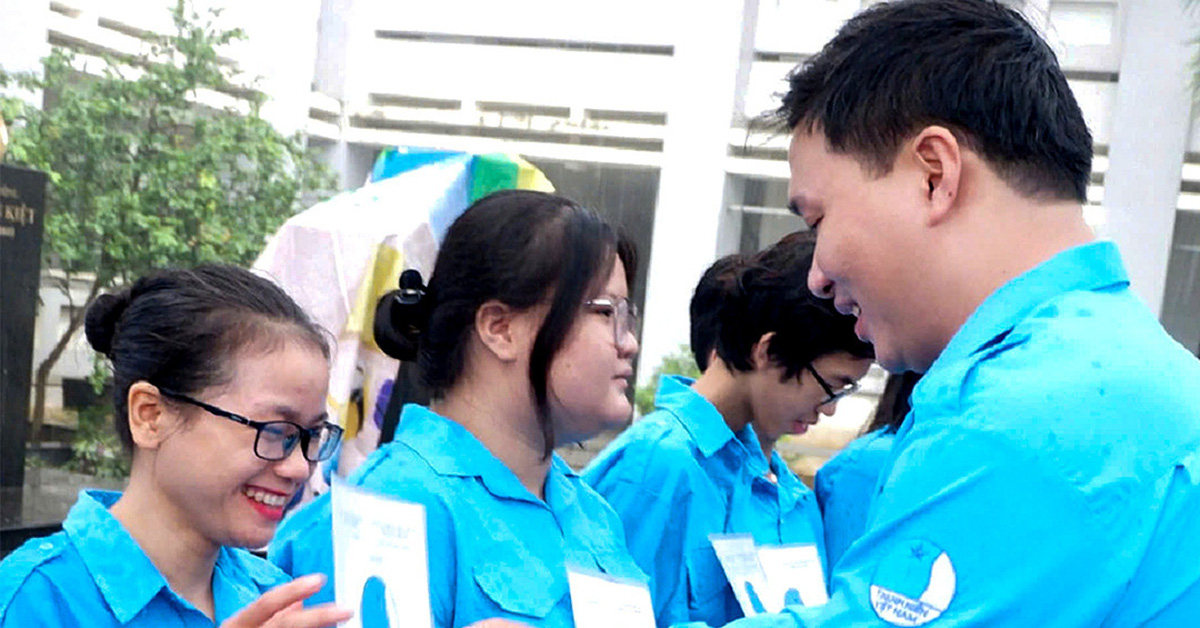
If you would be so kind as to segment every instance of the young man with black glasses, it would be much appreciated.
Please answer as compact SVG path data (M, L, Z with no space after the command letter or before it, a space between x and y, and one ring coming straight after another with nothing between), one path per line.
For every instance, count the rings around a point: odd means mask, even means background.
M855 391L872 361L871 346L855 337L853 317L838 313L831 302L812 295L804 285L813 254L813 234L797 233L755 256L732 255L715 262L700 280L691 303L691 334L693 355L703 372L697 381L674 375L660 378L655 411L634 424L605 449L584 472L584 478L605 497L622 518L632 555L651 578L657 623L662 626L690 620L721 624L742 616L744 603L772 605L770 580L750 594L744 585L730 585L709 535L749 534L755 545L811 557L812 579L824 596L824 531L815 497L773 449L782 435L803 433L823 415L832 414L838 400ZM806 594L797 587L793 595L799 600Z

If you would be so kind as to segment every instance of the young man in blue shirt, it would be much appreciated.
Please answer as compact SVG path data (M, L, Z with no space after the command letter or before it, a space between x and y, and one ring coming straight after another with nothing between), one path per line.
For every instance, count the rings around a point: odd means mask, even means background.
M826 47L794 72L780 112L794 136L789 150L791 207L819 234L808 287L859 318L857 334L874 343L877 359L891 371L924 371L877 488L864 532L833 569L829 604L740 620L736 626L1193 626L1200 608L1200 362L1170 338L1132 291L1115 245L1096 241L1082 217L1092 158L1092 138L1053 52L1026 20L1000 3L977 0L918 0L873 6L849 21Z
M712 534L749 534L757 545L793 553L798 545L814 546L811 577L824 589L824 531L816 498L773 449L784 434L804 432L824 414L832 414L839 398L856 389L871 363L871 347L854 336L854 318L839 314L830 303L811 294L803 284L812 262L812 233L795 233L755 256L728 255L714 263L699 281L691 303L691 345L697 364L704 372L697 381L675 375L661 378L653 412L626 430L597 457L582 475L620 515L633 557L651 579L656 621L661 627L690 620L720 625L744 615L710 540ZM771 583L780 589L795 581Z

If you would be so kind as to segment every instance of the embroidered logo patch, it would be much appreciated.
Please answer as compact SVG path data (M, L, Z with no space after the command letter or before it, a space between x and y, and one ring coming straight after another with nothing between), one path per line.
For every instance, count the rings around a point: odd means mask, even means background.
M921 540L909 540L896 545L879 564L870 588L871 605L879 618L893 625L908 627L924 625L936 619L949 607L956 590L956 574L950 556L935 544Z

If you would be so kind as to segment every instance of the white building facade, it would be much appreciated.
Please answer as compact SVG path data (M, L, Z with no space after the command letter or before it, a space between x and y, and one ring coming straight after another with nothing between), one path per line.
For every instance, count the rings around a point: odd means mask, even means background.
M271 99L263 114L285 132L302 131L336 170L345 189L362 185L380 148L398 144L466 151L519 153L545 171L563 194L596 207L637 239L644 259L635 295L644 310L639 378L644 382L662 358L688 341L687 301L702 271L719 255L762 248L803 225L786 212L786 136L748 132L755 117L774 107L788 70L819 49L844 21L868 3L861 0L722 0L700 4L668 0L441 0L434 2L375 0L254 0L224 3L223 23L245 29L250 41L227 52ZM1095 138L1096 156L1087 212L1095 229L1120 245L1137 291L1178 340L1194 352L1200 351L1200 130L1192 107L1191 62L1198 25L1178 0L1030 0L1011 2L1042 27L1058 52ZM139 33L170 30L166 0L0 0L0 66L10 71L34 68L51 43L93 53L136 48ZM35 364L49 351L49 341L40 335ZM90 365L90 360L66 359L63 364Z

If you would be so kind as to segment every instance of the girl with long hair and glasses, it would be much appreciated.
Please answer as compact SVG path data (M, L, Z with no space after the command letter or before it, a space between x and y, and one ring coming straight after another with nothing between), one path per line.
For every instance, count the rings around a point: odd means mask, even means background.
M451 225L443 241L427 287L415 271L405 271L403 289L385 297L376 315L377 342L397 359L415 359L433 400L429 407L405 405L394 440L382 446L349 477L348 483L426 507L430 594L434 627L447 628L493 617L518 620L533 626L564 627L573 625L568 569L645 581L629 553L617 514L552 451L556 446L580 441L628 421L632 408L627 395L636 352L635 311L628 298L637 262L632 245L598 215L562 197L531 191L501 191L477 201ZM270 559L291 573L333 572L329 497L323 496L285 522L270 550ZM331 599L333 588L328 586L315 599Z

